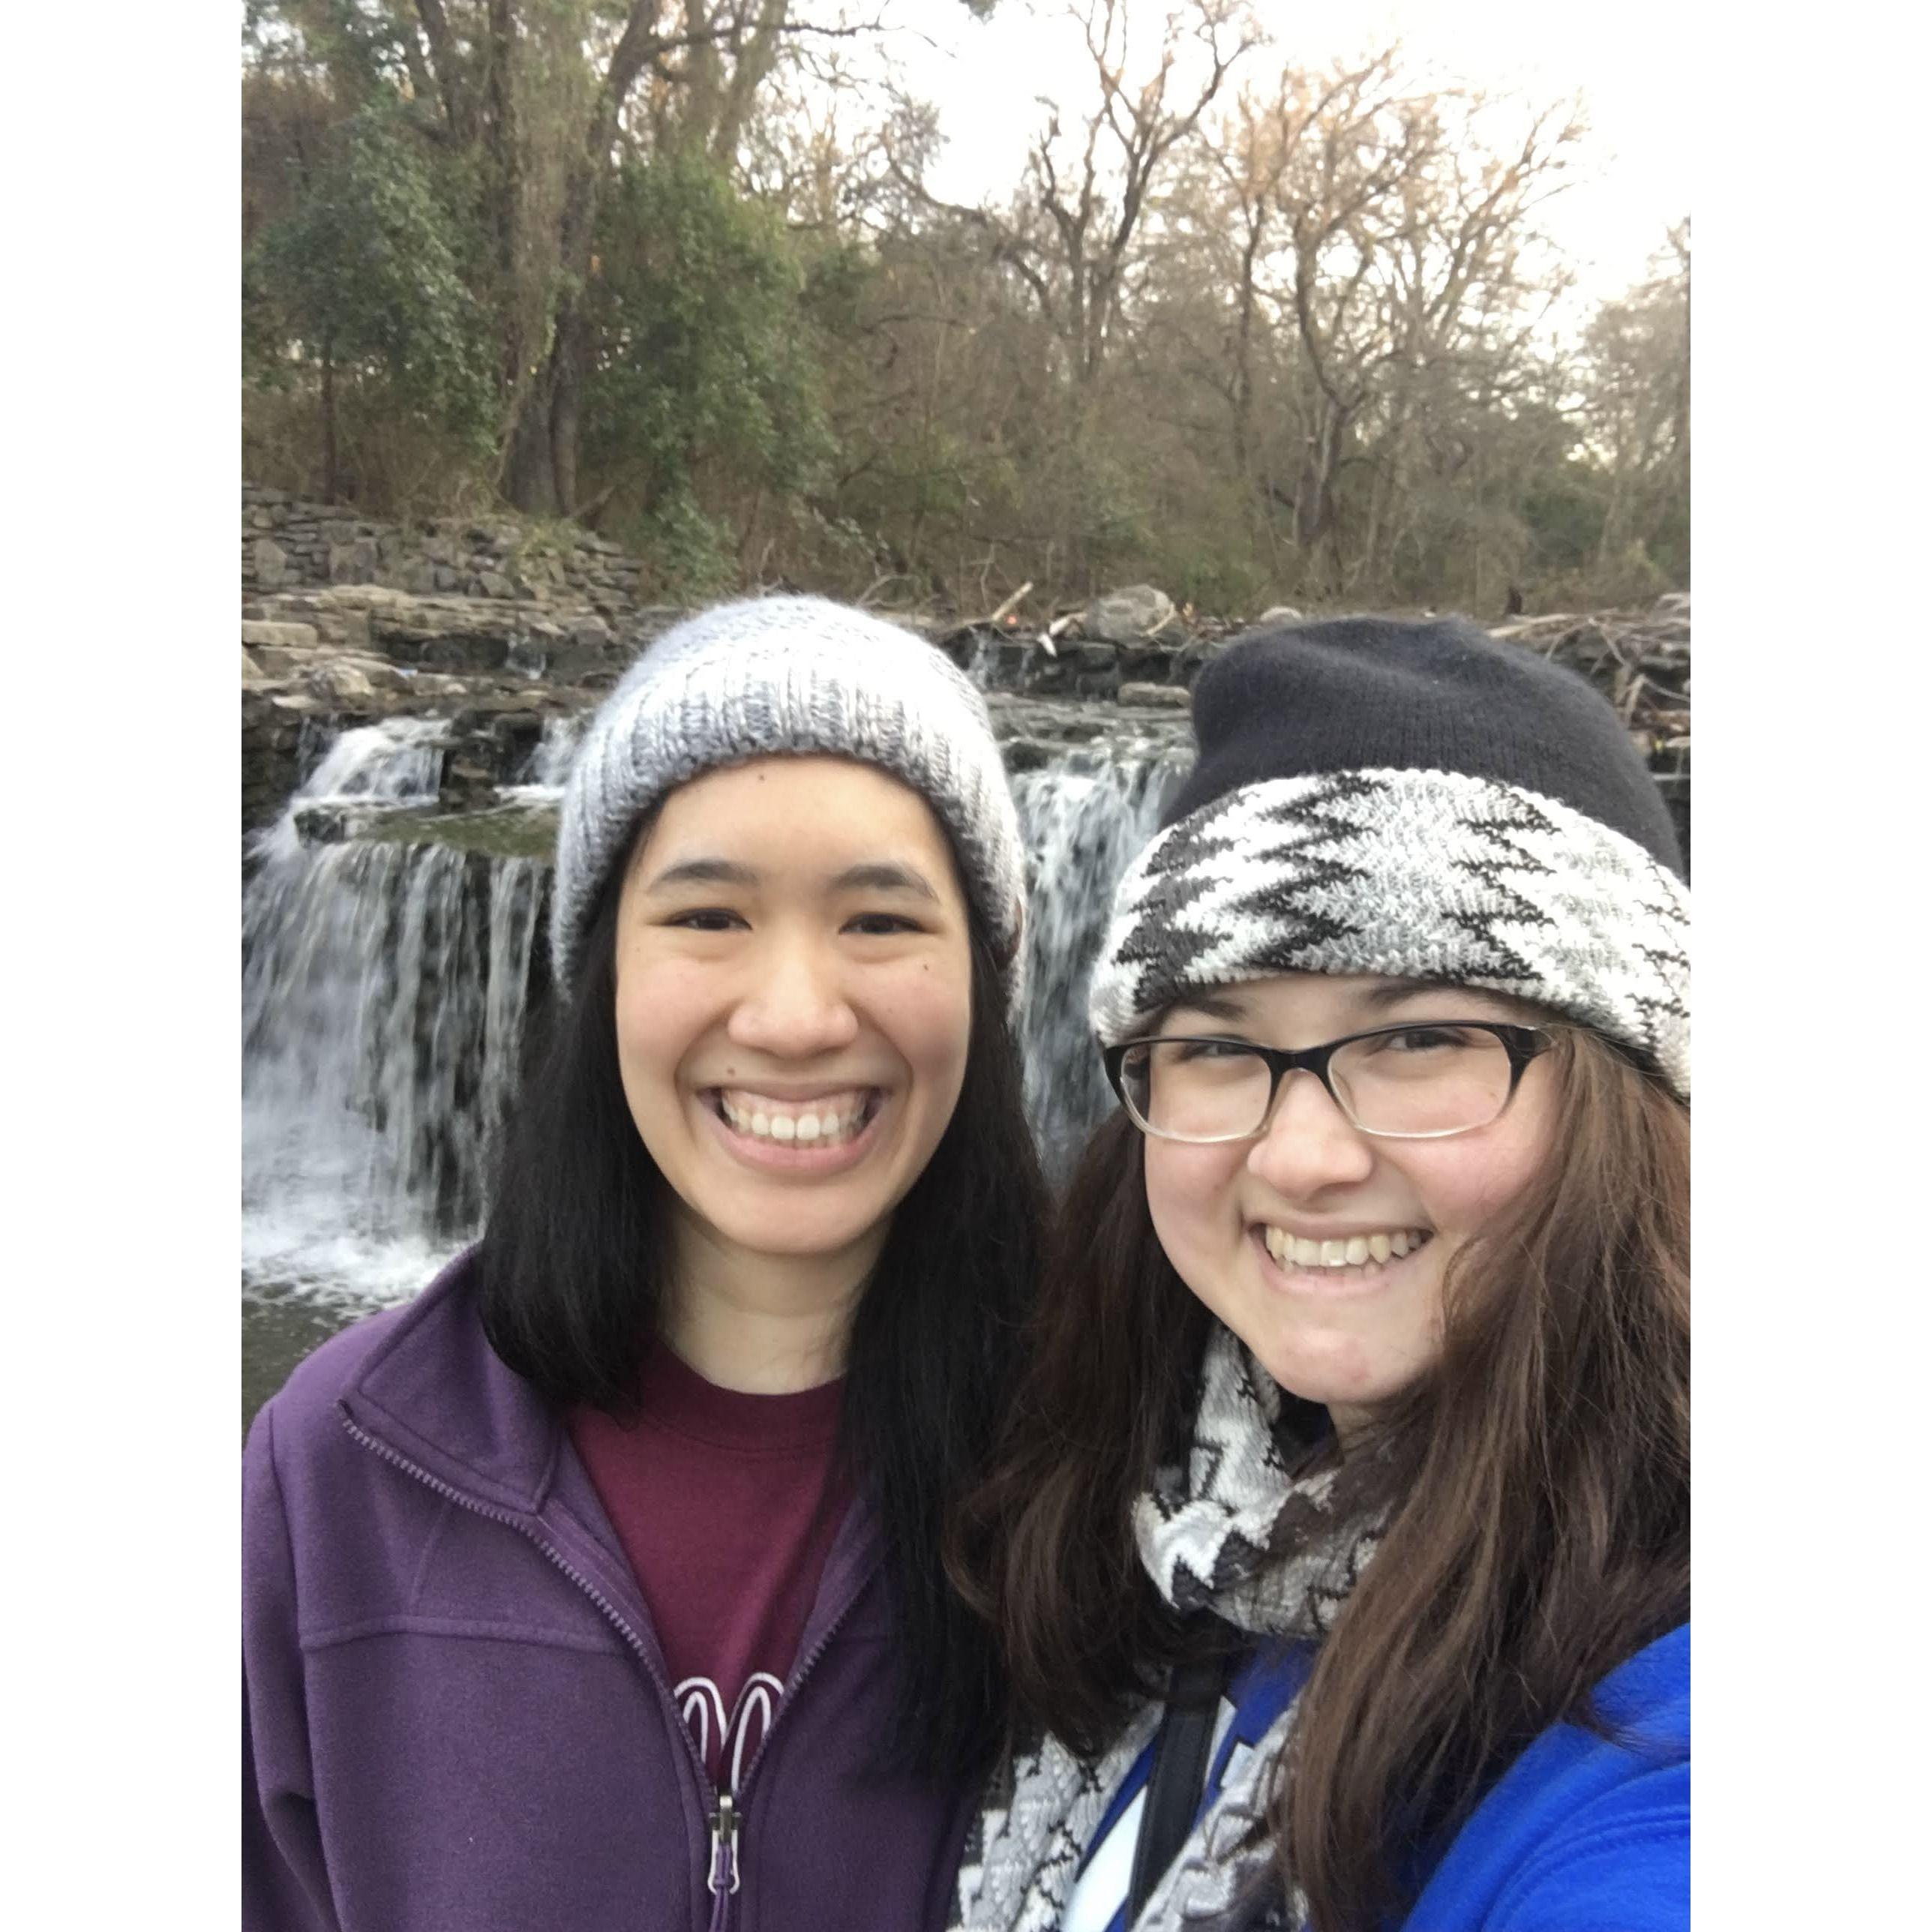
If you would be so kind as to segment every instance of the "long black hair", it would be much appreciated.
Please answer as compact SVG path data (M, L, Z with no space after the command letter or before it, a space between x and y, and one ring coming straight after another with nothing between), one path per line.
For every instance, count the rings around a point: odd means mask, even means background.
M1004 986L990 943L976 916L970 918L970 1036L962 1088L952 1118L926 1167L894 1213L884 1247L852 1318L842 1412L841 1448L880 1514L901 1662L895 1759L914 1772L953 1775L984 1766L999 1744L1004 1716L1004 1679L993 1636L947 1580L940 1548L947 1510L987 1472L996 1423L1018 1371L1018 1342L1031 1306L1046 1196L1006 1016ZM670 1265L666 1183L640 1141L620 1083L614 1018L619 866L600 897L576 986L550 1006L549 1027L510 1116L478 1258L482 1324L496 1354L558 1408L635 1412L640 1365L661 1323Z

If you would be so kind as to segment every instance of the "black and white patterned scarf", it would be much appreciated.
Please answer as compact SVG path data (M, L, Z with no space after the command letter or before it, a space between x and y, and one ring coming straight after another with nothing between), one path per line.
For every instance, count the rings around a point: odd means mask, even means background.
M1166 1600L1182 1611L1205 1609L1257 1636L1320 1638L1327 1634L1376 1545L1375 1528L1344 1516L1334 1468L1294 1478L1274 1435L1280 1392L1233 1334L1216 1322L1204 1356L1202 1391L1186 1466L1164 1468L1135 1508L1134 1528L1143 1564ZM1112 1797L1158 1728L1160 1706L1142 1705L1099 1759L1083 1761L1051 1736L1004 1764L994 1776L965 1846L951 1924L961 1932L1057 1932L1083 1854ZM1169 1932L1258 1923L1300 1903L1282 1897L1273 1873L1274 1849L1262 1823L1271 1779L1295 1718L1292 1701L1243 1765L1232 1774L1136 1920L1136 1932Z

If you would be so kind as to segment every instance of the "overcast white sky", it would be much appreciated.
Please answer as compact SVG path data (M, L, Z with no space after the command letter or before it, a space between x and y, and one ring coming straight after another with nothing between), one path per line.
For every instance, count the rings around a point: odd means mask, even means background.
M1287 58L1316 66L1400 36L1413 57L1492 92L1518 89L1540 105L1582 92L1592 130L1570 186L1549 206L1547 225L1574 261L1582 296L1615 295L1639 278L1671 224L1690 211L1693 78L1684 5L1633 0L1588 8L1522 0L1257 0L1277 46L1252 53L1235 76ZM920 0L897 18L915 22L934 46L909 33L892 36L892 57L914 90L938 103L950 144L933 185L950 199L972 202L1017 182L1028 136L1040 120L1036 95L1053 93L1058 74L1077 88L1084 56L1058 0L1002 0L992 20L976 22L958 0ZM1170 0L1130 0L1130 23L1151 44Z

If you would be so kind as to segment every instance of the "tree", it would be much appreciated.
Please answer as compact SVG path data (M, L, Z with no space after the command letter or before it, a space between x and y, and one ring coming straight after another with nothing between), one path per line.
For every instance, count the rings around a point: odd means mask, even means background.
M320 371L326 495L333 501L340 488L334 392L338 369L364 365L380 372L400 401L472 441L487 439L492 416L485 320L462 279L458 226L420 144L387 104L364 107L327 136L300 198L261 230L248 255L249 278L259 297L273 304L295 334L298 354Z
M1497 572L1527 541L1506 495L1518 478L1512 413L1546 374L1538 330L1559 280L1540 239L1538 209L1561 183L1580 124L1563 110L1508 110L1463 93L1418 82L1392 48L1316 73L1290 64L1242 94L1192 147L1156 209L1161 240L1143 310L1147 358L1180 370L1189 391L1212 402L1222 453L1198 459L1243 485L1231 506L1272 572L1305 596L1388 595L1427 556L1432 572L1450 555ZM1439 506L1453 502L1457 524L1452 544Z
M587 305L601 201L626 157L647 149L652 130L711 152L730 148L758 86L771 72L786 38L800 32L860 32L865 28L801 28L784 0L258 0L250 21L254 46L277 59L304 58L321 72L335 100L353 109L380 96L402 107L425 140L436 142L474 184L475 291L492 325L503 494L520 510L566 514L575 507L584 385L596 357Z
M1260 33L1240 0L1198 0L1166 16L1154 69L1137 86L1130 80L1131 52L1126 0L1084 0L1067 12L1080 26L1090 64L1094 97L1077 128L1067 129L1055 101L1041 97L1046 118L1029 150L1024 184L1010 211L951 209L975 223L988 238L994 259L1010 266L1029 287L1065 348L1067 370L1076 388L1090 388L1098 376L1119 317L1136 242L1161 169L1178 146L1193 134L1236 62L1259 42ZM1191 43L1202 58L1191 81L1183 80L1181 56Z
M809 488L830 453L810 346L796 325L805 275L781 225L770 212L742 200L724 173L698 152L676 150L624 166L605 196L585 325L598 350L586 386L586 446L605 481L598 506L618 499L668 580L708 590L729 582L735 560L725 526L703 507L701 485L707 474L727 480L741 494L787 498Z
M1619 554L1635 549L1672 582L1688 583L1689 570L1690 316L1690 226L1688 218L1671 230L1648 278L1623 297L1604 304L1588 327L1583 341L1582 415L1588 441L1608 472L1607 497L1596 559L1606 568Z
M1139 544L1144 530L1135 466L1112 448L1105 375L1125 337L1159 184L1238 63L1261 39L1241 0L1192 0L1166 16L1148 59L1132 41L1125 0L1082 0L1066 10L1082 46L1078 109L1046 100L1019 188L1004 206L950 205L928 192L922 175L933 150L931 117L902 102L890 146L890 177L902 199L895 247L904 266L922 256L944 278L922 308L953 312L946 376L970 386L999 429L978 418L921 423L922 472L935 483L952 474L960 507L979 513L962 536L983 547L982 584L1001 548L1026 545L1040 560L1028 571L1084 590ZM968 318L1002 348L998 382L973 338L974 377L959 369ZM1037 325L1024 326L1016 298Z

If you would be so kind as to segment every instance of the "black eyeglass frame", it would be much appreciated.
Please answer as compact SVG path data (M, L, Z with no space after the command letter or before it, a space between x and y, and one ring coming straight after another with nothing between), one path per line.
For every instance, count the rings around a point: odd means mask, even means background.
M1184 1144L1220 1144L1258 1138L1268 1132L1287 1074L1299 1070L1312 1072L1340 1112L1358 1131L1376 1138L1414 1139L1449 1138L1492 1124L1507 1111L1528 1066L1555 1045L1551 1033L1542 1028L1486 1020L1415 1019L1358 1032L1303 1050L1281 1049L1234 1036L1192 1034L1136 1036L1102 1049L1103 1064L1110 1085L1132 1121L1144 1133ZM1365 1126L1332 1081L1330 1064L1336 1052L1360 1040L1436 1030L1486 1032L1497 1038L1509 1059L1510 1084L1495 1116L1469 1126L1404 1135ZM1123 1074L1126 1056L1134 1048L1176 1044L1220 1045L1246 1052L1261 1059L1269 1068L1270 1086L1259 1125L1248 1132L1199 1141L1166 1133L1143 1120L1128 1097Z

